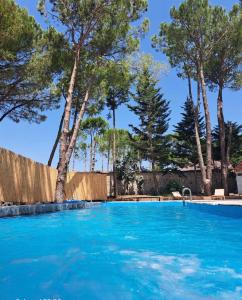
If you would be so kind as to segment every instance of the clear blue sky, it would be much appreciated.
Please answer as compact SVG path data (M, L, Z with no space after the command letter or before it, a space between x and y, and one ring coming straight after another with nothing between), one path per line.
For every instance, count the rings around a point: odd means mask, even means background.
M47 113L48 118L47 121L39 125L22 122L17 124L7 120L0 124L0 138L1 136L0 146L11 150L40 162L46 163L55 138L60 118L61 110ZM160 22L169 20L169 10L173 5L177 6L183 1L177 0L149 0L149 9L146 16L150 19L151 25L149 34L142 43L141 51L147 53L151 53L155 59L161 62L167 63L165 56L160 53L155 52L151 47L150 42L150 38L153 34L158 33ZM173 131L173 125L180 121L181 106L186 98L187 94L187 89L186 82L177 78L175 70L170 70L168 74L160 77L160 85L165 96L170 102L172 111L169 131ZM225 119L242 123L242 91L234 92L230 90L225 90L224 95L224 107ZM117 127L122 128L127 128L128 124L137 122L135 116L125 107L121 107L117 114ZM36 10L37 0L16 0L20 6L27 8L30 14L33 15L42 26L46 26L42 18ZM213 126L217 123L216 118L216 93L209 93L209 102ZM210 0L210 4L221 5L228 9L234 4L240 1L226 0Z

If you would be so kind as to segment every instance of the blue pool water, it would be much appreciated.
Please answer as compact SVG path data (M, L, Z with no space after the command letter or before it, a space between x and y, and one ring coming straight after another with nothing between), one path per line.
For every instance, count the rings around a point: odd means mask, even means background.
M61 300L90 299L118 299L122 300L131 299L180 299L184 300L195 299L227 299L231 300L242 299L242 219L223 216L185 206L180 203L109 203L91 209L71 211L28 217L6 218L0 220L0 300L8 300L63 299Z

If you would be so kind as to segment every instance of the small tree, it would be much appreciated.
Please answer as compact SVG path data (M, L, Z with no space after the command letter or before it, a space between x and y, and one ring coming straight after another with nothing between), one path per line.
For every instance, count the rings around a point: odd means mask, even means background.
M133 146L138 149L143 158L151 162L151 167L154 178L155 187L155 191L158 195L158 185L155 173L156 170L166 165L169 155L167 140L164 135L167 131L170 112L169 107L169 103L160 92L160 89L156 87L157 81L152 76L147 68L144 68L139 77L136 89L136 93L133 97L136 105L129 105L130 110L134 112L139 118L139 126L130 125L135 135L138 139L133 140Z
M76 151L80 152L80 156L78 157L82 158L83 164L85 165L83 166L84 168L85 173L87 170L87 155L88 145L87 143L83 141L84 142L80 142L78 146L78 150Z
M117 161L116 154L116 112L117 108L128 101L129 91L132 79L129 73L129 71L126 61L121 64L117 64L111 73L111 77L109 80L109 85L107 91L106 103L112 114L113 136L112 154L113 160L113 168L114 190L114 197L117 197L118 193L116 173L116 159Z
M140 171L138 165L137 157L133 156L133 152L128 152L122 159L117 161L117 179L123 182L124 186L124 192L125 194L129 192L129 184L132 183L136 183L138 189L138 193L141 194L142 193L143 183L143 178L144 177L140 176L139 171Z
M90 171L94 173L95 168L96 158L96 153L98 144L98 140L99 136L103 135L105 131L108 127L108 125L107 121L100 117L92 118L91 117L84 120L81 124L81 126L80 131L86 133L90 138Z
M104 132L104 134L99 137L99 152L104 155L107 159L107 167L106 169L108 173L111 162L113 161L113 138L114 136L113 129L109 129ZM119 129L115 129L116 147L116 160L122 160L125 155L130 151L131 151L132 146L131 146L129 133L127 130Z

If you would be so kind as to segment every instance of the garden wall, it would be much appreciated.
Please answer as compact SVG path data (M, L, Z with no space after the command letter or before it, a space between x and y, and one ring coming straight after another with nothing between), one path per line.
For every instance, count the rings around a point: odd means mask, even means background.
M201 194L202 190L202 182L200 170L196 172L196 177L194 171L183 171L180 175L171 173L164 175L161 173L157 172L156 175L159 187L160 194L164 194L167 193L166 189L167 185L171 182L177 182L181 186L183 186L191 188L193 195ZM128 192L124 190L124 186L122 182L118 181L118 189L120 195L128 194L132 195L133 194L138 194L149 195L153 194L155 190L153 176L151 172L144 172L140 174L143 178L144 183L143 184L142 192L138 191L136 183L129 184ZM213 183L212 187L213 191L216 189L222 188L222 184L220 170L216 169L213 172ZM231 173L228 180L229 186L229 193L237 193L237 187L235 174ZM112 188L113 184L112 173L107 175L107 181L108 191L109 195L112 195Z
M0 201L18 203L52 202L54 199L55 187L57 174L57 170L36 162L32 160L16 154L6 149L0 148ZM67 182L65 187L66 199L91 200L106 200L107 196L106 174L98 173L91 173L69 172L67 178Z

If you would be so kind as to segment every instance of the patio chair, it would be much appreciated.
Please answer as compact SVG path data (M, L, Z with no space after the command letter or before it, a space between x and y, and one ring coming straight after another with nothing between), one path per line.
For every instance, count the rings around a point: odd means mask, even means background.
M174 191L176 192L172 192L172 196L177 199L178 197L178 199L182 199L183 198L179 191Z
M214 199L221 200L219 199L225 200L224 189L215 189L215 192L213 196L212 194L212 199Z

